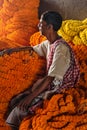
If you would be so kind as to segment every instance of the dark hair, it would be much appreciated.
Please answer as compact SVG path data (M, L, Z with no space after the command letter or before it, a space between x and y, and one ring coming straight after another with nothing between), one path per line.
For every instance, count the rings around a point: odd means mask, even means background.
M62 22L62 17L58 12L52 11L47 11L43 13L42 16L43 16L42 19L48 24L52 24L53 25L53 29L56 31L60 29Z

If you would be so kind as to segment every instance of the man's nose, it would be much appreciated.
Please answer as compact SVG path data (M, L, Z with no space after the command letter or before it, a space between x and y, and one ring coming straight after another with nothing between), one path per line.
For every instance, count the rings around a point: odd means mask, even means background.
M38 29L40 27L40 23L38 23L37 27L38 25Z
M42 23L39 22L38 25L38 27L42 27Z

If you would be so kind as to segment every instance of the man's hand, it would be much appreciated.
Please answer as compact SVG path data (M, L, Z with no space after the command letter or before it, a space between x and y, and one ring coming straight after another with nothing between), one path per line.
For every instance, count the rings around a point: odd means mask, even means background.
M29 106L33 99L34 98L32 94L27 96L22 100L21 100L17 107L21 110L23 111L27 111Z
M32 87L32 93L37 87L38 86L43 82L43 78L39 79L34 83L34 85Z
M21 110L23 111L27 111L29 106L30 106L30 104L35 97L36 99L36 97L47 89L48 89L51 82L53 81L54 77L50 77L46 76L45 77L37 81L31 89L31 93L22 100L20 102L17 107Z
M14 97L12 99L10 102L10 107L13 108L22 100L31 93L28 91L24 91L26 92L21 93Z
M34 50L33 51L33 47L29 46L26 46L24 47L19 47L15 48L7 49L0 51L0 56L4 56L2 55L7 54L9 55L13 53L13 52L17 52L21 51L26 50L30 52L30 54L31 56Z

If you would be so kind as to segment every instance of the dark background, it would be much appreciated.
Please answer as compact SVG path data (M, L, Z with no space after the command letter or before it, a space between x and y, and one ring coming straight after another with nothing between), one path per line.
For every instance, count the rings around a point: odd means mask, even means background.
M42 13L47 10L55 10L59 12L63 17L64 20L69 19L83 20L83 19L87 18L87 0L40 0L39 14L39 18L41 14Z

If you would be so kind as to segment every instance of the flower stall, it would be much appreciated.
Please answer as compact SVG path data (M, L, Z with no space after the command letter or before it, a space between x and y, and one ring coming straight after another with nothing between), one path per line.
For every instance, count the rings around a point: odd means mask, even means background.
M46 40L46 37L40 35L38 31L37 26L39 20L38 15L38 8L40 4L40 0L1 0L0 3L0 130L10 130L10 128L5 122L6 117L8 114L9 103L13 96L14 96L20 93L25 90L29 87L38 79L43 76L44 76L46 68L46 60L41 57L40 57L35 53L30 54L27 50L28 45L33 46L39 44L43 41ZM62 26L58 32L58 34L62 36L70 45L73 49L75 53L79 63L80 69L80 79L77 85L73 88L71 88L63 92L63 93L52 96L50 100L44 100L44 102L42 108L38 108L35 113L35 115L26 117L22 122L19 129L22 130L87 130L87 18L86 18L82 20L75 20L69 19L67 20L63 20ZM25 49L16 52L16 48L23 48L21 47L25 47ZM11 54L7 53L11 51ZM4 52L2 51L5 50Z

